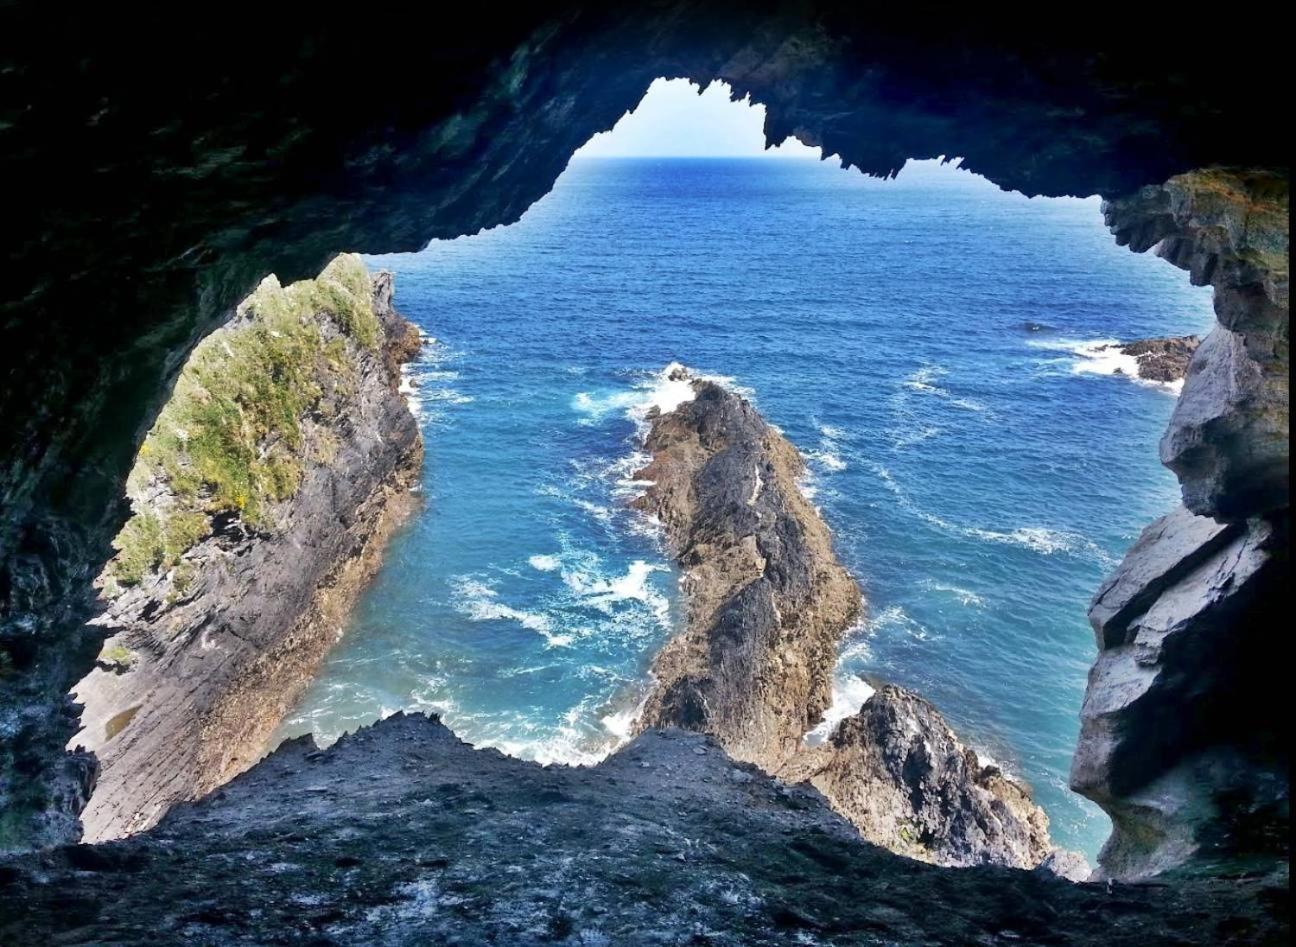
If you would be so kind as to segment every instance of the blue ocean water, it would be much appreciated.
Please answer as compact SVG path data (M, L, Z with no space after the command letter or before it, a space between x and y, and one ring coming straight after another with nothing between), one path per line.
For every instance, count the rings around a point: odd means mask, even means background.
M1026 199L950 166L914 162L894 181L876 181L823 163L786 159L578 159L518 224L368 263L395 271L398 307L436 340L410 374L427 444L423 511L397 539L336 650L282 733L315 732L322 741L397 709L437 710L464 740L544 762L592 762L613 747L629 726L652 656L678 622L677 578L651 525L629 510L639 417L671 361L731 379L809 458L807 487L834 531L840 557L864 587L868 616L847 640L839 669L840 711L866 693L856 675L872 675L916 689L939 707L967 741L1031 783L1052 820L1055 840L1093 855L1108 830L1103 814L1065 788L1086 674L1095 650L1084 607L1141 527L1176 503L1177 485L1156 460L1156 445L1173 405L1173 393L1123 377L1099 341L1202 331L1211 324L1210 296L1165 262L1116 247L1102 225L1097 199Z

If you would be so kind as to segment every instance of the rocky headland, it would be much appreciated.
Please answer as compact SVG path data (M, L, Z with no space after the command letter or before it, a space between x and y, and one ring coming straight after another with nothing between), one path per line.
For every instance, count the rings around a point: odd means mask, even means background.
M635 477L649 484L635 505L658 519L681 567L687 604L686 627L661 650L652 667L653 683L637 726L641 729L672 726L710 734L731 754L789 782L810 782L870 841L911 857L944 865L996 864L1032 869L1044 862L1075 880L1088 875L1082 858L1053 850L1046 817L1026 788L964 747L933 705L897 686L885 685L854 715L840 722L822 745L808 746L805 737L823 718L833 699L833 675L841 639L861 614L859 586L835 558L829 528L798 487L805 468L797 449L743 398L722 385L671 366L666 381L691 386L692 396L667 411L650 410L644 446L652 459Z
M368 274L357 257L341 256L316 278L282 287L272 275L238 309L235 318L196 348L142 448L127 484L134 513L114 542L116 553L99 578L105 609L92 625L109 632L95 667L74 689L82 708L81 729L69 744L94 753L99 773L81 817L86 840L112 839L151 826L172 804L201 796L252 764L340 634L347 611L380 562L386 540L414 507L423 446L417 425L399 391L400 365L419 354L418 330L395 312L390 273Z

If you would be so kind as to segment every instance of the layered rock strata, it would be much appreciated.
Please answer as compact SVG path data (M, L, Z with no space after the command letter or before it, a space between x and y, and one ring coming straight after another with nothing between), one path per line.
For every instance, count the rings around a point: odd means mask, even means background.
M804 736L819 723L832 701L832 680L841 638L862 611L859 587L835 558L829 528L797 487L804 463L790 441L765 422L747 400L719 385L672 366L667 381L690 385L694 396L665 413L650 414L644 445L652 460L635 478L650 483L635 505L657 518L682 569L687 608L685 628L663 648L652 665L653 683L637 725L641 729L674 726L711 734L734 756L791 782L811 782L867 839L899 853L945 865L999 864L1035 868L1053 851L1045 815L1022 786L992 766L983 766L928 702L895 686L884 686L856 715L841 722L822 746L808 747Z
M95 623L109 631L96 667L75 688L83 725L70 745L93 752L99 763L98 778L82 816L86 840L111 839L152 825L171 805L206 793L253 763L340 633L350 606L378 566L387 538L413 508L422 455L421 435L398 389L400 364L418 355L419 332L394 311L390 273L370 278L356 258L336 260L318 279L282 289L272 278L241 307L236 320L210 337L182 372L173 396L143 447L130 481L135 513L116 541L118 551L101 578L108 607Z
M543 767L463 744L433 718L397 714L318 752L308 737L289 742L253 769L197 803L178 806L151 830L114 843L65 847L0 861L0 942L7 944L385 944L552 944L570 947L699 944L732 947L773 945L968 944L1214 945L1284 943L1288 930L1283 890L1275 881L1247 880L1225 887L1188 880L1174 887L1072 885L1038 872L985 868L950 871L897 856L865 842L808 787L787 787L749 765L735 762L709 737L677 730L647 732L594 768Z
M1149 526L1095 597L1089 613L1100 651L1090 675L1082 712L1082 730L1071 774L1072 787L1100 803L1113 819L1113 832L1099 857L1103 876L1142 877L1185 865L1217 873L1260 869L1287 856L1289 828L1289 745L1281 734L1288 684L1285 663L1273 661L1273 636L1290 618L1278 607L1289 570L1288 539L1277 523L1261 518L1224 524L1181 508Z

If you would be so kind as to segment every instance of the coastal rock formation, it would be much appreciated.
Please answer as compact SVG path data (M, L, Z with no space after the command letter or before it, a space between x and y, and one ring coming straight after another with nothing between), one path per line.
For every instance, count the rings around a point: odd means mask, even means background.
M1118 243L1140 252L1150 249L1189 273L1194 285L1213 285L1217 325L1193 355L1183 391L1161 443L1161 460L1181 479L1184 504L1194 513L1232 519L1271 512L1289 506L1289 331L1288 186L1285 177L1217 169L1180 175L1162 185L1145 187L1129 197L1104 203L1104 216Z
M684 572L686 627L664 647L652 664L653 683L637 725L638 729L673 726L710 734L731 754L787 781L812 783L868 840L905 855L945 865L995 864L1034 869L1053 851L1047 818L1023 787L992 766L982 766L929 703L897 686L882 687L856 715L840 722L823 745L808 748L804 739L829 709L839 641L861 610L859 587L834 557L829 529L798 487L804 463L792 443L765 422L744 397L675 365L666 369L666 381L691 393L666 412L652 409L644 445L652 460L635 478L650 483L635 505L657 517Z
M98 781L81 816L86 840L111 839L152 825L173 803L199 797L249 766L264 752L264 742L297 698L340 633L347 611L381 559L386 539L416 503L409 489L417 482L422 456L421 434L398 389L400 363L418 354L418 331L394 311L390 273L370 278L355 257L339 257L317 279L282 288L272 277L241 306L236 320L204 341L186 366L128 481L135 513L116 540L118 552L101 576L108 608L93 624L110 630L96 666L74 689L84 711L72 745L94 753L99 765Z
M992 764L981 763L975 752L962 744L930 702L894 685L885 685L866 701L858 713L840 722L823 745L806 749L777 774L787 782L810 782L870 841L900 854L941 865L962 866L994 864L1020 868L1035 868L1055 852L1048 833L1048 818L1023 786ZM1075 882L1088 879L1088 867L1081 858L1060 871Z
M1282 662L1274 661L1273 634L1289 622L1289 274L1289 186L1283 175L1218 168L1184 174L1103 205L1105 217L1118 242L1140 252L1150 249L1187 271L1195 284L1212 284L1218 326L1196 348L1161 447L1161 459L1180 479L1184 506L1148 528L1095 597L1089 614L1101 651L1090 675L1071 780L1073 788L1098 802L1113 817L1114 831L1099 857L1101 876L1139 878L1173 869L1218 874L1264 871L1289 857L1290 711Z
M683 368L667 369L670 382L691 385L693 396L670 411L651 416L644 446L652 460L634 479L652 483L634 504L662 522L668 542L684 571L683 590L687 598L686 628L663 648L652 664L655 685L638 720L641 728L679 726L716 735L731 755L774 772L800 749L803 737L830 706L838 641L861 610L859 587L834 557L829 530L796 485L804 466L795 448L744 400L715 382L692 378Z
M364 53L352 18L304 16L294 7L228 5L195 32L171 17L128 17L112 6L11 3L0 6L0 178L15 185L6 205L5 295L0 326L0 847L28 847L73 838L93 759L64 750L78 722L66 693L94 664L99 644L80 630L95 608L91 587L128 512L120 497L132 461L185 357L271 271L288 281L314 275L340 248L389 253L511 222L548 191L575 149L631 109L658 75L722 81L766 108L766 140L797 136L867 173L889 175L908 158L961 153L965 166L1024 194L1103 194L1119 233L1141 232L1147 209L1182 237L1185 215L1137 190L1198 168L1254 169L1229 173L1272 189L1253 189L1221 237L1250 236L1256 210L1286 203L1289 147L1274 130L1272 90L1285 87L1286 43L1281 30L1252 29L1245 42L1211 44L1210 55L1184 55L1202 44L1201 20L1125 4L1115 16L1074 17L1048 36L1015 9L871 7L831 0L771 5L692 0L602 5L576 1L519 8L506 18L488 4L459 8L454 31L388 29L382 33L382 96L358 78ZM1277 445L1262 423L1253 449L1245 416L1227 407L1286 378L1282 364L1243 343L1259 376L1216 388L1190 410L1189 392L1180 403L1187 438L1172 451L1189 480L1205 485L1214 469L1228 489L1201 491L1240 510L1256 502L1279 507ZM1231 332L1255 313L1287 318L1244 280L1220 309ZM1226 379L1242 361L1224 353L1211 369Z
M1116 347L1122 353L1138 360L1138 376L1145 380L1163 383L1172 383L1182 380L1185 376L1191 359L1201 341L1198 336L1185 336L1142 340L1121 344Z
M1249 871L1286 857L1289 832L1289 746L1270 728L1286 714L1287 668L1273 659L1271 639L1288 617L1273 608L1288 572L1288 537L1264 518L1223 524L1180 508L1149 527L1095 597L1089 613L1101 652L1090 674L1082 715L1082 731L1071 774L1072 787L1100 803L1113 819L1113 832L1100 857L1100 874L1124 878L1146 877L1188 863L1199 871Z
M886 944L992 944L1213 945L1283 943L1288 930L1282 879L1246 879L1226 887L1187 879L1174 887L1074 885L1036 873L985 867L951 871L903 858L866 843L809 788L785 786L748 765L734 762L706 736L675 730L646 733L594 768L543 767L463 744L433 718L397 714L318 751L308 737L290 741L253 769L197 803L178 806L153 829L117 843L66 847L0 860L0 942L17 946L45 944L440 944L673 945L689 943L731 947Z

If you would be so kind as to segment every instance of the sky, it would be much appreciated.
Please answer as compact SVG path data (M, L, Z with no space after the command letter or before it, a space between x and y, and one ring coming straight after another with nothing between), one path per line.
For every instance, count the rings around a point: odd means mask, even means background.
M765 115L764 106L730 101L730 87L720 82L713 83L699 96L698 86L684 79L656 79L634 111L623 116L611 131L598 134L576 152L576 157L683 156L728 157L738 156L819 157L820 151L792 140L775 149L765 150L762 128Z

